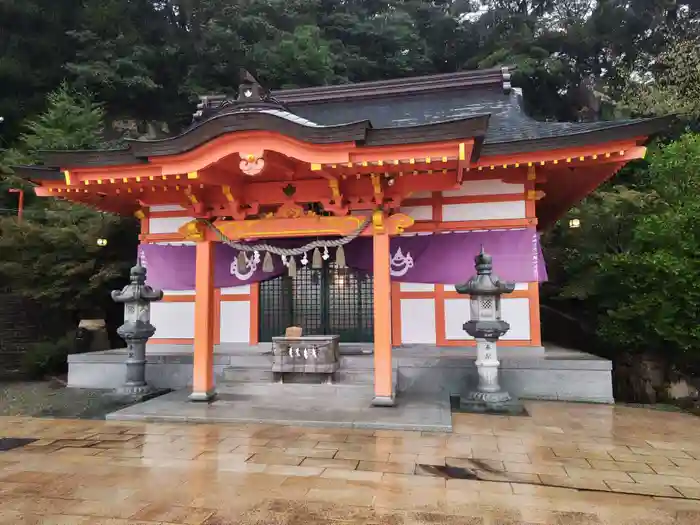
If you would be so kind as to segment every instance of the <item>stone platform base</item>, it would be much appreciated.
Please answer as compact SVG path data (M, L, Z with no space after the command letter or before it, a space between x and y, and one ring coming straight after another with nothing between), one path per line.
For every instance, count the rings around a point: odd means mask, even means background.
M613 403L611 362L582 352L547 346L543 348L519 347L499 348L499 357L501 361L501 386L517 398L608 403ZM477 385L474 347L437 347L429 345L407 345L393 349L394 378L397 396L432 394L446 397L464 394ZM253 346L243 345L220 345L215 349L214 370L217 387L245 383L273 383L271 347L270 343ZM126 350L111 350L69 356L68 384L73 387L109 389L119 387L124 381ZM147 346L147 380L153 387L178 389L189 387L192 377L192 345L159 345ZM341 345L341 364L333 380L339 385L358 385L371 386L373 382L373 366L372 345Z
M219 388L215 399L206 404L188 402L188 390L174 392L146 402L128 407L108 415L108 420L215 423L262 423L301 426L359 428L448 432L452 430L450 401L448 397L439 394L407 395L399 397L392 408L371 406L374 395L372 386L358 385L292 384L242 383L237 385L224 385Z

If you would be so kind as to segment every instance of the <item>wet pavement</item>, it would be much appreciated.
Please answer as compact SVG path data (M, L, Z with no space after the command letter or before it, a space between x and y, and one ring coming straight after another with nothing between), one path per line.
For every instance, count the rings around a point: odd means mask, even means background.
M14 417L0 418L0 437L37 439L0 453L0 524L123 525L152 524L235 525L407 525L430 524L469 525L655 525L700 523L700 421L695 416L636 408L541 402L526 403L530 417L507 417L454 414L452 433L336 428L307 428L255 424L215 425L37 419Z

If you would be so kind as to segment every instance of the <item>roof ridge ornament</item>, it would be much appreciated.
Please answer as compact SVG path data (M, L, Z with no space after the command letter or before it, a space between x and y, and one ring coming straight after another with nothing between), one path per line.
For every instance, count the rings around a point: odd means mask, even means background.
M212 94L199 96L199 102L193 117L193 126L225 112L234 112L238 110L273 109L288 111L284 104L274 98L269 90L261 85L254 75L242 67L239 76L238 93L234 96L230 94Z
M238 92L237 102L256 102L267 101L269 97L269 92L261 86L257 79L246 69L242 68L240 71L240 80Z

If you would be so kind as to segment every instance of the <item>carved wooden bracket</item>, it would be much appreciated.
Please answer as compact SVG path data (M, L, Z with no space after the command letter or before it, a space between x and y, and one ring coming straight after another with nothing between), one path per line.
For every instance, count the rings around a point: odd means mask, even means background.
M382 187L381 180L381 176L373 172L371 175L372 188L373 186L374 200L375 204L380 205L383 203L384 193Z
M191 187L184 190L184 192L188 202L182 204L191 216L201 218L210 218L212 215L211 209L199 198L194 190Z
M207 227L199 221L190 221L179 228L178 231L183 237L184 239L189 241L200 242L206 240L207 236Z
M284 203L277 209L275 213L266 215L263 219L270 219L274 218L281 219L293 219L305 217L316 217L315 213L311 211L307 211L300 205L291 200Z
M245 219L249 215L257 214L258 206L245 206L245 203L234 195L229 185L222 185L221 190L227 201L224 205L220 207L221 215L226 215L232 217L237 220L241 220Z

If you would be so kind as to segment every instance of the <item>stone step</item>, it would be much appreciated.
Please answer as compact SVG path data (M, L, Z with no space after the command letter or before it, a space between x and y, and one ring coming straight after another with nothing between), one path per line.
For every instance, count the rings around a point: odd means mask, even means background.
M240 355L216 356L222 359L222 363L230 366L234 368L271 368L273 360L273 355L252 354L250 355ZM352 356L341 355L340 360L340 365L341 369L372 370L374 363L373 356L369 355L360 356L350 355Z
M236 383L273 382L273 374L269 365L265 368L233 367L224 368L223 373L223 381L227 382Z
M342 384L373 384L374 380L374 373L372 369L348 369L342 368L335 374L335 382Z
M222 376L220 380L226 383L236 384L239 383L273 382L274 378L273 374L269 367L264 368L234 367L228 367L223 370ZM373 369L341 369L334 374L334 383L341 385L372 385L374 382L374 373ZM304 383L302 374L287 374L286 383L293 384ZM394 381L396 382L397 371L394 369Z
M249 355L230 355L228 364L234 368L271 368L272 364L273 356L264 354L253 354Z
M271 382L251 382L235 384L227 383L218 387L219 394L232 394L246 396L272 395L281 399L279 400L286 403L289 398L315 398L321 401L325 398L364 395L371 395L373 388L369 385L308 384L304 383L282 384Z

